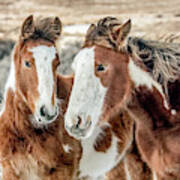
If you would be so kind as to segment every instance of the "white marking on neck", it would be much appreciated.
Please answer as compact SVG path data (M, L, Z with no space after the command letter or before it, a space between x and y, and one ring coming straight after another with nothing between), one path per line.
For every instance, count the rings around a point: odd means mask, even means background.
M93 180L94 179L105 174L117 165L118 148L117 143L118 145L118 140L114 135L112 138L111 146L105 153L103 152L98 152L94 149L94 145L99 135L103 133L103 131L100 127L96 126L91 136L81 141L82 147L82 156L80 162L79 168L81 175L80 173L80 177L90 176Z
M5 109L5 106L7 95L8 90L11 89L14 93L16 90L16 75L15 71L14 58L14 53L16 52L14 52L16 48L15 47L11 55L11 62L9 75L7 81L5 85L4 96L4 98L2 108L0 112L0 116L2 115Z
M38 89L40 96L38 102L36 102L36 109L38 112L36 112L37 114L39 113L40 106L41 108L44 104L45 105L50 115L51 115L55 114L54 110L56 109L53 107L52 106L52 97L54 89L54 80L52 67L52 63L56 56L56 50L54 46L50 46L40 45L41 46L37 46L31 49L28 50L33 53L33 56L35 60L36 70L37 70L38 82ZM58 102L55 102L55 106L57 103Z
M144 71L139 67L136 65L132 59L131 58L128 66L130 75L130 76L133 81L134 82L136 87L138 87L142 85L142 86L144 85L150 89L152 89L154 87L157 89L162 96L164 100L164 107L167 109L169 109L169 106L165 96L162 89L161 85L159 84L154 80L153 79L149 74L149 73Z
M128 168L128 163L126 157L124 160L124 167L126 175L126 180L131 180L131 175Z

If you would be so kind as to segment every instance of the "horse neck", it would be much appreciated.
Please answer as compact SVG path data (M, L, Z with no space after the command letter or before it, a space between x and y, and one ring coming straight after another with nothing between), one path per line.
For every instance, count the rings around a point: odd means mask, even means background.
M170 124L175 123L176 119L177 118L171 118L173 117L173 113L168 104L167 99L164 94L162 88L162 86L152 79L152 78L149 74L134 63L133 60L130 60L129 69L130 77L132 81L132 97L130 101L129 100L128 108L131 114L133 114L134 118L139 119L144 119L144 121L136 121L138 122L142 122L148 124L149 121L149 127L154 128L170 126Z

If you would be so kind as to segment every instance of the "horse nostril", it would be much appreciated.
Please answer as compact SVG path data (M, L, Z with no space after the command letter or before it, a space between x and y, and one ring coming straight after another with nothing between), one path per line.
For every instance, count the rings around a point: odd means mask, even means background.
M76 128L79 128L80 124L81 124L82 120L80 116L77 116L78 122L77 120Z
M40 115L43 117L47 116L46 115L46 110L45 106L42 106L40 109Z
M54 119L54 117L58 114L55 114L51 116L49 115L47 115L47 120L49 121L53 119Z

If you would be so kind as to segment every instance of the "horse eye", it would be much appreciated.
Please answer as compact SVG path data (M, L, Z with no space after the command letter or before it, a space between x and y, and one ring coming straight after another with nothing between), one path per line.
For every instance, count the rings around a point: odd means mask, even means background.
M97 71L104 71L105 69L105 67L101 64L100 63L97 67Z
M31 66L30 62L26 61L25 62L25 66L29 68L30 66L31 68Z

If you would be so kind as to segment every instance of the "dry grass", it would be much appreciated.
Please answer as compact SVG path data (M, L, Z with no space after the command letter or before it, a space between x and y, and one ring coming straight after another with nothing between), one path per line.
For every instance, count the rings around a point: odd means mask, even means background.
M29 14L33 14L36 16L59 16L61 19L64 25L73 24L85 24L95 22L100 18L105 16L112 15L124 20L131 17L133 24L133 33L144 35L145 33L151 36L155 34L177 33L180 28L180 0L140 0L139 1L133 0L70 0L7 0L0 0L0 38L7 38L17 40L17 34L22 22Z

